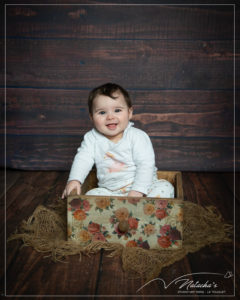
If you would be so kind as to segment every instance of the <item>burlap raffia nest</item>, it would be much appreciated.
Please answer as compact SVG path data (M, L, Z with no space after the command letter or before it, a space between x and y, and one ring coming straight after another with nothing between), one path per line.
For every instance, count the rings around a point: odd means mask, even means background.
M137 247L124 247L120 244L115 244L104 242L94 242L85 247L80 246L76 241L67 241L66 201L60 200L57 204L47 207L39 205L27 221L23 221L19 227L17 232L11 235L8 240L21 239L25 246L32 246L36 251L49 253L54 261L62 261L69 255L78 255L84 254L88 255L97 253L102 249L112 252L108 256L121 256L123 269L128 272L128 275L132 277L142 277L148 280L157 277L163 267L170 265L186 256L188 253L192 253L197 251L203 247L213 243L218 243L231 242L232 225L226 224L219 213L214 206L203 207L188 201L184 201L183 241L183 247L178 250L147 250Z

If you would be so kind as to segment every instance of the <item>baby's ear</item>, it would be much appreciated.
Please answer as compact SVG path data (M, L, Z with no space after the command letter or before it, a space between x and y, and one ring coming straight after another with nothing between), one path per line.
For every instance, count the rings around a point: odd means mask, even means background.
M92 122L93 120L93 118L92 114L89 113L89 117Z
M131 119L133 115L133 107L130 107L129 110L129 119Z

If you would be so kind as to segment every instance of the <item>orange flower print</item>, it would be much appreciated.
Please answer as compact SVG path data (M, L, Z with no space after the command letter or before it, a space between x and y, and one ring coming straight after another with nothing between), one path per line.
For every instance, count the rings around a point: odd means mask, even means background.
M147 215L151 215L155 212L155 208L153 204L150 204L148 203L144 205L144 213Z
M136 241L132 240L130 241L129 241L126 243L126 247L137 247L137 245Z
M155 226L151 224L146 224L148 225L145 225L144 229L144 233L147 235L151 235L155 233Z
M122 220L127 220L128 216L129 216L129 212L127 208L123 207L121 208L120 208L115 211L115 215L117 219L121 221Z
M132 217L131 216L128 220L129 227L132 229L137 229L138 227L138 220Z
M110 207L110 199L108 198L99 198L101 199L96 199L95 202L97 207L101 209L106 209L109 205Z
M158 238L158 244L161 246L159 247L166 248L170 247L171 243L171 242L168 236L162 236Z
M164 210L166 209L157 209L156 213L156 217L159 219L162 219L166 217L167 215L166 211Z
M85 230L81 230L79 233L79 237L80 241L85 242L87 242L91 240L91 236L89 232Z
M96 223L92 222L93 223L89 223L88 227L88 231L92 234L100 231L100 225Z
M84 211L80 209L76 210L74 213L74 217L75 219L80 221L85 219L86 217L86 215Z

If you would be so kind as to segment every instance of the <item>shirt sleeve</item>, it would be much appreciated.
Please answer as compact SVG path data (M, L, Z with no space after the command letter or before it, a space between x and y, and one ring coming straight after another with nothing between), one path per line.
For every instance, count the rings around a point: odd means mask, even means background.
M88 174L92 168L94 164L94 151L95 139L91 131L87 133L86 133L80 147L77 149L77 153L74 158L72 166L70 172L69 176L68 181L75 180L81 181L81 185L83 183Z
M138 134L134 134L133 145L133 159L136 166L136 173L133 185L132 186L132 190L140 192L147 195L151 185L152 185L153 177L155 169L155 156L152 144L150 139L148 135L143 131L139 131Z

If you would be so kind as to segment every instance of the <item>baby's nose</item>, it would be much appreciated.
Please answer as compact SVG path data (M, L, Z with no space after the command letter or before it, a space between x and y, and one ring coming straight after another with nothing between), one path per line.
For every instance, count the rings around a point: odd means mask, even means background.
M110 111L107 115L107 119L111 119L114 118L114 114L111 112Z

